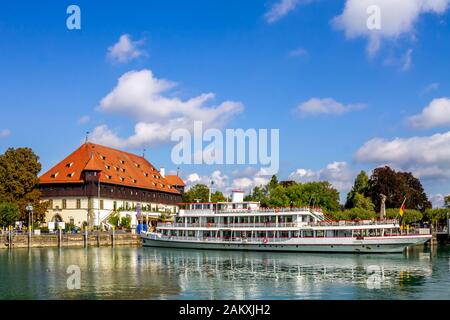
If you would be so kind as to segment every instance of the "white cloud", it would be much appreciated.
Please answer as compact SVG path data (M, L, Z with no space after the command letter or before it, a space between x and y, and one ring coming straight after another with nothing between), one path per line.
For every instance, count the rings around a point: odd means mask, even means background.
M331 114L338 115L346 113L355 110L360 110L366 106L363 104L351 104L345 105L330 98L311 98L311 99L300 104L295 110L297 112L303 116L309 116L307 115L315 116L325 114Z
M412 54L413 50L412 49L408 49L406 53L405 52L404 60L402 68L403 71L405 71L409 70L412 64Z
M215 192L217 190L222 192L226 195L231 193L231 191L237 189L250 193L254 187L266 185L270 180L270 176L264 175L264 172L260 170L255 172L254 168L247 168L242 171L238 172L237 171L233 172L234 179L218 170L213 171L210 175L201 175L197 173L187 174L184 180L186 182L187 190L194 185L199 184L204 184L209 186L211 181L214 182L213 186Z
M431 101L429 105L424 108L420 114L409 117L408 121L411 127L418 129L427 129L445 126L450 126L450 98L439 98Z
M78 119L78 123L82 125L82 124L86 124L90 121L90 117L86 115L83 116Z
M390 140L379 138L375 138L368 141L357 151L354 157L357 162L371 163L379 165L389 165L395 168L411 172L420 178L435 179L446 179L450 178L450 131L448 132L435 134L431 136L403 138L397 138Z
M429 199L432 204L433 208L443 208L445 203L444 198L445 196L442 194L435 194L429 196Z
M430 93L439 89L440 87L440 83L434 82L435 83L431 83L423 88L420 93L420 95L424 95Z
M359 37L364 37L368 39L367 51L370 55L374 55L379 49L383 39L395 40L401 36L409 33L414 32L414 27L420 15L427 13L439 14L443 14L448 8L450 0L347 0L342 14L334 18L332 23L336 28L344 31L347 38L351 39ZM367 25L367 21L370 15L366 10L371 6L378 6L380 9L380 29L369 29Z
M280 0L276 3L275 3L265 15L265 18L268 23L272 23L275 22L295 9L300 2L300 0Z
M172 96L170 90L176 87L176 83L162 79L157 79L150 70L145 69L140 71L131 71L120 77L115 88L101 100L98 110L104 112L121 114L131 118L137 122L135 126L133 135L124 139L119 137L115 132L104 125L96 128L91 138L95 141L117 147L130 147L135 148L147 145L153 145L170 141L170 137L173 130L180 128L192 129L194 121L202 121L204 128L221 128L225 125L237 114L243 110L243 106L240 102L226 101L214 106L209 103L215 96L211 93L207 93L185 100Z
M117 63L127 63L134 59L147 54L147 53L139 48L144 42L143 40L135 41L132 40L130 35L126 34L120 35L119 41L112 46L108 48L108 52L107 55L110 60Z
M351 189L353 183L354 177L354 173L348 168L348 164L345 162L335 162L328 164L325 168L315 171L308 169L301 168L296 170L289 175L288 179L298 182L327 181L329 181L336 189L342 193L344 193Z
M7 129L2 129L4 130L0 130L0 138L4 138L9 136L11 135L11 131Z
M305 49L301 48L297 48L297 49L292 50L289 52L289 56L293 57L297 57L306 56L308 55L308 51Z

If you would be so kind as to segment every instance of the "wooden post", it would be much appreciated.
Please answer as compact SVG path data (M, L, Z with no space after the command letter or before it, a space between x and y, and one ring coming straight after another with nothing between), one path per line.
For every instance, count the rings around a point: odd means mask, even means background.
M62 231L60 226L58 229L59 230L58 235L58 248L61 248L62 244L61 245L62 239L62 234L61 236Z
M84 247L87 248L88 246L88 229L86 225L84 236Z
M112 244L113 249L115 245L115 229L113 225L112 230L112 235L111 237L113 238L111 240Z

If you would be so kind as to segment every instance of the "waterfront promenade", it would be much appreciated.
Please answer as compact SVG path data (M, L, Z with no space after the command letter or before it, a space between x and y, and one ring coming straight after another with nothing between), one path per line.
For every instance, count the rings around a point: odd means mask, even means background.
M92 232L87 236L83 233L71 234L73 233L62 233L34 235L30 238L29 234L2 233L0 236L0 250L4 249L27 248L49 248L53 247L68 248L98 247L129 246L141 246L141 240L139 235L130 233L117 233L113 234L112 232Z

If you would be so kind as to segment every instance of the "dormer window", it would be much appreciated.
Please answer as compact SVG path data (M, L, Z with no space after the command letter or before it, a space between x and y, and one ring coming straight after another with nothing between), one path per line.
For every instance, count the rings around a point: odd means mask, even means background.
M66 166L67 167L69 168L73 166L74 163L72 161L71 163L67 163Z
M100 157L102 160L106 160L106 156L100 155Z
M71 172L73 173L67 174L68 179L69 178L72 178L75 174L75 172Z
M146 177L149 177L149 174L148 173L144 173L145 178Z
M120 181L124 182L125 180L125 178L121 177L120 176Z
M138 168L140 168L140 164L135 163L135 166Z
M51 178L56 178L58 176L59 172L57 172L53 174L52 173Z
M134 182L132 183L137 183L137 180L135 179L131 180Z
M126 161L120 160L121 164L125 164L125 162Z

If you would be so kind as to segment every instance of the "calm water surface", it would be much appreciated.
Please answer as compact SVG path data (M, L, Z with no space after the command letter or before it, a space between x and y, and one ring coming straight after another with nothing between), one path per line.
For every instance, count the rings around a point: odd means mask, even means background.
M383 255L299 254L291 253L259 253L216 251L203 251L153 248L100 248L78 249L20 249L0 251L0 299L450 299L450 246L428 247L419 246L408 250L405 254ZM77 290L67 290L67 268L72 265L80 266L81 274L81 288Z

